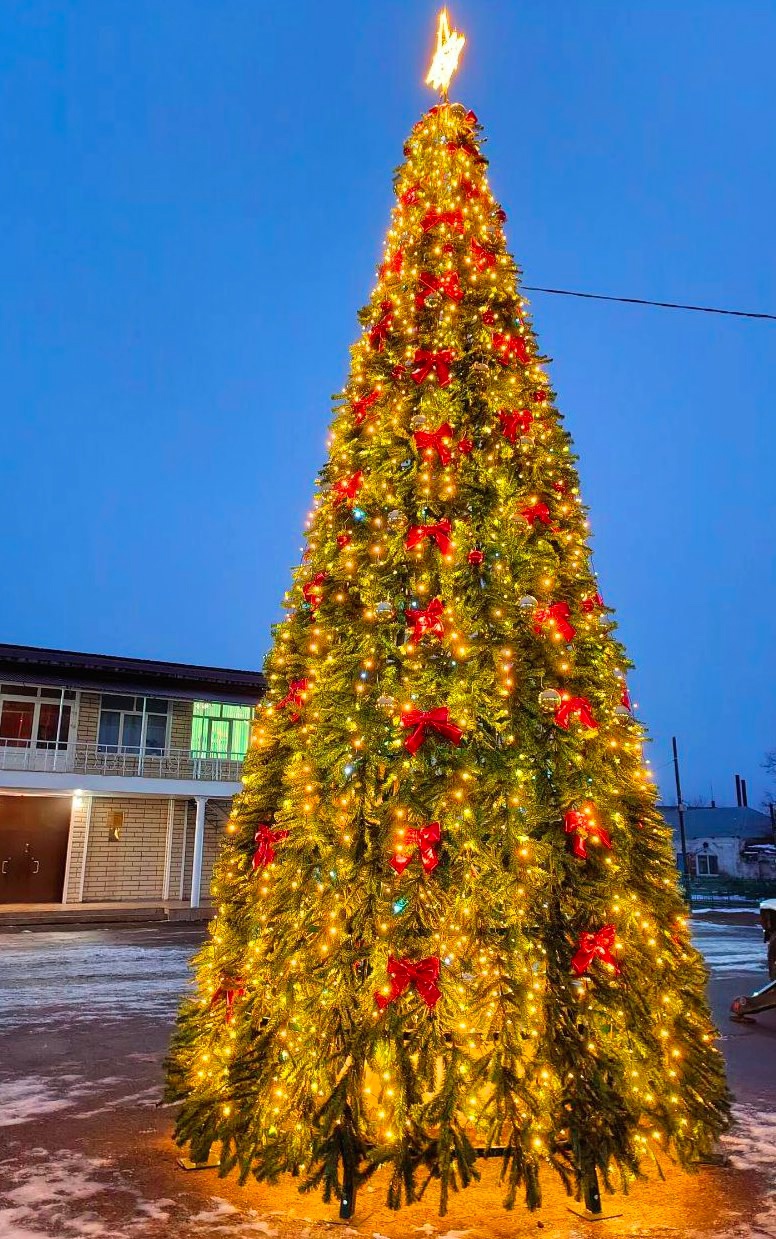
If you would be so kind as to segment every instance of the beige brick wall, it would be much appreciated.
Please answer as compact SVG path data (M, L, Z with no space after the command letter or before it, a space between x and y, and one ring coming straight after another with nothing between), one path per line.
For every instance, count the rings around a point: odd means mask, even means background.
M101 695L97 693L80 692L76 738L79 743L92 743L97 742Z
M171 705L172 709L172 716L170 726L170 747L174 749L190 749L192 728L193 702L185 701L173 701Z
M92 806L83 896L84 901L161 899L163 887L168 804L167 798L94 797ZM113 843L108 839L112 814L118 811L124 813L119 839Z

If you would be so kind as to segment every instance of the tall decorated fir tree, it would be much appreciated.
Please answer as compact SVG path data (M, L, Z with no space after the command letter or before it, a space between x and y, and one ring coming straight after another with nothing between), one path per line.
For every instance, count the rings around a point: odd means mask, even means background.
M478 1177L478 1154L499 1152L508 1208L522 1187L530 1207L540 1204L540 1168L549 1165L595 1212L600 1176L608 1187L664 1153L686 1165L708 1149L727 1122L728 1096L704 994L705 970L689 939L668 830L659 814L625 680L629 665L591 565L575 460L505 241L505 215L489 189L477 117L444 97L415 125L395 179L396 202L374 293L364 309L345 390L338 402L305 551L266 662L269 695L258 709L242 781L212 885L217 914L197 963L197 993L182 1007L169 1061L168 1096L182 1101L176 1136L199 1162L218 1146L222 1169L269 1180L289 1171L351 1215L358 1184L387 1166L391 1207L415 1200L429 1178L439 1180L442 1213L450 1191ZM455 50L442 32L441 60Z

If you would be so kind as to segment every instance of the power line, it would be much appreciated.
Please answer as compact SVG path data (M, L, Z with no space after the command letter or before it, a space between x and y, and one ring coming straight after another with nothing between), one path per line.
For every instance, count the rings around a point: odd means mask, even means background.
M751 319L776 321L776 314L745 311L698 305L652 300L641 298L616 296L553 288L523 285L524 290L544 293L586 299L689 311Z

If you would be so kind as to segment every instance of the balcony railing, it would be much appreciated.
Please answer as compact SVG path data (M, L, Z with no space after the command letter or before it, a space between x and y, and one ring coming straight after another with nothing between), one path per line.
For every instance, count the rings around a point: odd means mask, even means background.
M114 777L135 777L236 783L240 781L242 762L211 753L194 753L188 749L168 749L152 752L107 751L105 746L93 742L83 743L76 742L63 749L49 748L0 740L0 770L48 773L72 773Z

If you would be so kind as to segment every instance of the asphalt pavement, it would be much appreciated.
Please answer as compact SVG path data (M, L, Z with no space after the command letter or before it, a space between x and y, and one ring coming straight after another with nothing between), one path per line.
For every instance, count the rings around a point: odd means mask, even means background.
M431 1199L394 1215L385 1209L382 1183L361 1195L355 1219L347 1226L315 1196L299 1196L296 1183L239 1186L211 1170L184 1172L171 1139L173 1111L160 1105L161 1066L179 997L189 982L188 960L204 937L202 927L176 925L10 933L0 939L0 1239L211 1239L263 1235L275 1239L316 1239L334 1230L373 1239L501 1239L541 1235L543 1239L575 1239L592 1234L614 1239L691 1237L695 1239L774 1239L776 1229L776 1012L765 1013L752 1024L733 1024L727 1017L732 998L764 984L764 949L758 927L723 916L696 923L695 936L711 967L710 994L736 1100L737 1127L723 1142L725 1165L702 1167L696 1175L681 1174L667 1164L627 1194L605 1199L606 1220L593 1224L577 1218L551 1175L546 1175L546 1203L540 1214L502 1210L495 1163L485 1163L482 1182L454 1198L448 1218L439 1219Z

